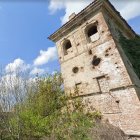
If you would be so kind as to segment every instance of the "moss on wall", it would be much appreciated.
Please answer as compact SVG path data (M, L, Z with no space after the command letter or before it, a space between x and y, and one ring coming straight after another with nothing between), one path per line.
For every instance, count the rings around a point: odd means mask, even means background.
M122 48L124 51L126 55L130 61L134 69L134 70L139 78L140 78L140 36L137 36L133 39L129 39L125 38L121 33L120 37L120 41Z

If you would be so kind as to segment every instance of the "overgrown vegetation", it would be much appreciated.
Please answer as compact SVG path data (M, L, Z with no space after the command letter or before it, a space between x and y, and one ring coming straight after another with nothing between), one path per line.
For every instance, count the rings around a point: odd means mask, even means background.
M121 33L120 35L120 42L124 51L125 51L126 56L127 56L132 64L135 71L138 77L140 78L140 36L138 36L133 39L129 39L125 38Z
M9 86L4 88L4 82L2 86L3 86L1 93L7 96L1 96L1 101L0 128L0 139L3 140L115 140L116 136L120 140L125 140L125 134L120 130L107 123L102 123L101 120L102 116L100 112L96 110L92 108L85 109L88 103L87 101L86 104L83 104L83 99L79 97L75 98L71 96L65 96L62 86L63 82L59 73L54 75L47 75L46 77L42 78L37 77L36 79L29 80L21 82L20 77L15 77L19 79L14 81L14 84L8 82L12 88L13 89L9 90ZM78 91L79 90L75 89L76 96ZM14 101L14 107L13 102L11 103L12 98ZM7 105L9 106L8 109L7 111ZM20 87L22 82L22 88ZM8 96L12 94L12 96ZM14 96L14 98L10 97Z
M24 99L20 103L19 101L15 104L12 112L9 113L12 115L6 115L1 113L1 120L5 124L3 129L1 125L1 140L23 140L40 139L44 137L44 139L61 140L86 140L90 139L88 135L88 131L94 126L95 119L100 118L101 114L97 111L92 112L94 113L85 112L83 103L81 98L72 99L72 97L65 96L62 87L62 80L59 74L54 75L49 75L44 78L38 78L32 83L36 86L31 86L31 84L28 88L26 84L26 90L24 89L27 93L25 95ZM14 94L19 96L19 94ZM18 98L20 97L15 97Z

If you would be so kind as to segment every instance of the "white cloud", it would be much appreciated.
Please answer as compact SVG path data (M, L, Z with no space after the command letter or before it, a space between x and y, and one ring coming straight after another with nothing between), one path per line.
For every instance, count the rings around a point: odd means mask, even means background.
M62 1L55 0L51 0L50 3L49 8L51 12L52 13L56 12L56 11L64 8L65 10L65 14L63 18L62 16L62 24L64 24L67 20L68 22L68 18L73 12L77 13L79 12L84 8L91 2L94 0L60 0Z
M68 22L68 18L74 11L77 14L79 12L83 9L90 3L94 0L60 0L62 1L56 0L51 0L50 2L49 9L51 13L57 12L56 11L61 9L65 9L65 14L62 18L62 24L64 24L67 20ZM127 20L135 18L135 17L140 15L140 1L138 0L110 0L111 2L121 14L126 20Z
M31 77L31 75L35 75L37 74L41 75L45 73L45 71L48 71L48 68L42 69L44 68L39 68L34 65L27 64L24 62L25 61L19 58L18 58L16 59L12 62L6 65L5 70L6 78L7 80L7 75L9 78L9 74L12 78L16 76L16 75L19 76L27 76L25 77L29 76L29 73ZM55 50L53 46L52 48L50 48L46 51L42 51L40 52L40 56L38 56L35 63L38 65L46 62L47 60L47 62L51 60L54 60L56 56L55 54L56 48Z
M24 60L23 60L19 58L15 59L11 64L10 62L5 68L6 73L12 73L10 72L15 73L24 72L28 70L30 67L30 65L25 63Z
M55 13L57 10L61 10L61 9L65 8L64 3L66 0L60 0L62 1L56 0L51 0L49 5L49 9L51 12L51 14Z
M49 62L49 61L53 61L53 60L57 59L57 52L56 47L49 47L47 51L42 50L41 49L40 54L34 61L34 65L36 66L45 64Z
M121 8L120 11L121 15L127 20L129 20L134 18L138 16L140 16L140 1L136 0L132 0L134 1L129 1L127 4L127 1L124 5L124 8Z
M40 74L44 74L45 72L45 70L40 68L34 67L32 71L29 73L32 75Z

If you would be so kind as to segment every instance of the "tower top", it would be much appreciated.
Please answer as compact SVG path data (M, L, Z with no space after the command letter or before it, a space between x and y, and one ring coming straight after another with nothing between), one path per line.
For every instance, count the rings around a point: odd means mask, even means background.
M70 32L71 32L72 29L77 27L81 25L82 23L86 22L87 19L91 16L93 15L91 14L98 12L103 12L101 13L107 12L114 18L115 18L120 25L129 32L130 35L135 36L136 34L133 30L128 24L125 20L120 14L109 1L110 0L95 0L91 3L85 8L80 12L77 14L72 13L72 15L70 15L69 20L68 22L67 22L51 35L48 38L53 41L55 42L59 40L60 38L64 36Z

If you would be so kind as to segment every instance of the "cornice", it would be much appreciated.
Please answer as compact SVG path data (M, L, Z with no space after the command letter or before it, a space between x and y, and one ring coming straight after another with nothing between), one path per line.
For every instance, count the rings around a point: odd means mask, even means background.
M72 29L77 27L83 23L83 21L84 23L90 14L91 16L91 14L103 9L107 9L111 15L115 15L115 17L113 17L119 19L118 21L121 25L125 24L126 25L125 27L130 34L135 36L136 34L133 30L124 19L120 14L109 1L110 0L96 0L91 3L84 9L80 12L73 18L66 23L58 29L58 30L48 37L48 39L52 40L52 41L56 42L64 36L70 32L71 32Z
M102 0L96 0L94 1L90 4L84 9L80 12L73 18L66 23L58 29L58 30L48 37L49 39L55 42L58 40L67 33L69 33L71 30L72 29L75 27L77 27L84 21L85 21L88 16L89 15L94 12L95 12L100 9L103 2Z
M123 17L121 16L120 12L118 12L112 4L108 1L109 2L105 2L102 7L104 7L102 8L106 11L108 11L109 15L111 15L124 29L132 36L130 37L135 37L137 34L135 32Z

